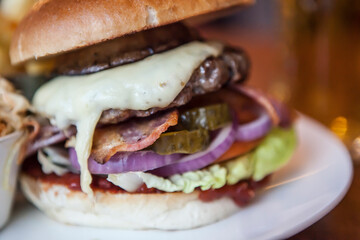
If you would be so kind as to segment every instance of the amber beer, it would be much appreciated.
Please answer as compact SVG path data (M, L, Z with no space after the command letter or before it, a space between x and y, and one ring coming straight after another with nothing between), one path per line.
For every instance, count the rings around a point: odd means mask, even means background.
M317 119L326 125L352 149L353 157L360 158L360 32L360 0L283 0L282 5L282 11L286 44L285 65L287 69L291 93L289 103L304 113Z

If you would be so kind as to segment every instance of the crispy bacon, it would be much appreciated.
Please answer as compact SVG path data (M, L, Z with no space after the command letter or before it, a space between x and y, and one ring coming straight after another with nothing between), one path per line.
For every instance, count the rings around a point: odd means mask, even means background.
M154 115L150 117L141 119L134 119L121 124L107 126L103 128L96 129L93 139L93 145L91 155L98 163L105 163L114 155L118 152L123 151L135 151L143 149L154 143L160 136L164 132L171 126L177 125L178 119L178 110Z

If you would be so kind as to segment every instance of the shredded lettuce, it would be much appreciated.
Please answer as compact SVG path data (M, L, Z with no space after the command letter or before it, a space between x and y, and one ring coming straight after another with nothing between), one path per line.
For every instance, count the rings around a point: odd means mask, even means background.
M42 170L45 174L49 174L54 173L59 176L61 176L69 172L69 169L65 167L57 165L58 164L53 163L52 159L56 158L58 156L52 155L45 155L45 153L41 150L39 150L38 153L38 160L41 165L42 169Z
M168 179L161 177L156 176L149 173L139 172L132 172L135 174L146 184L148 188L155 188L163 191L170 192L181 191L185 193L189 193L193 192L195 188L199 187L203 190L214 189L220 188L226 184L226 178L227 172L226 168L220 166L217 164L206 169L202 170L187 172L183 174L177 174L170 177ZM108 180L115 184L119 186L121 182L117 180L122 178L123 182L125 174L108 174Z
M246 154L248 155L240 156L230 161L228 161L223 164L226 168L228 172L226 179L227 179L227 184L231 185L235 184L241 180L250 178L252 175L254 170L254 166L253 162L251 158L251 154Z
M133 172L150 188L155 188L167 192L181 191L185 193L192 193L198 186L202 190L215 189L220 188L226 184L232 185L242 180L252 178L256 181L260 180L281 167L286 164L294 150L296 145L296 138L294 129L289 129L275 128L268 134L260 145L252 152L247 154L222 163L213 165L201 170L187 172L182 174L178 174L165 178L142 172ZM122 179L122 181L131 181L131 179L124 179L125 174L110 174L107 179L120 187L122 183L116 179Z
M69 162L67 150L63 148L59 147L46 147L38 151L38 162L41 164L42 170L45 174L49 174L54 173L59 176L62 176L68 172L73 171L75 170L72 167L70 162Z

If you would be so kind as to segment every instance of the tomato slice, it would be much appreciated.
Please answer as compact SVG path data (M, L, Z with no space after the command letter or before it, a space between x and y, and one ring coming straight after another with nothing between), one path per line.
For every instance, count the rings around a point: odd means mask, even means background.
M217 163L225 161L244 154L249 152L259 145L262 140L262 138L256 140L248 142L240 142L238 141L234 142L232 146L221 156L213 163Z

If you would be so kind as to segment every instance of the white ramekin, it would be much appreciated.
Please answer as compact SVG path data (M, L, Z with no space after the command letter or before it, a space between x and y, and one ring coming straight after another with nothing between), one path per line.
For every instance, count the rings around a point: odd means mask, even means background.
M0 205L1 203L0 212L0 229L4 226L9 218L11 211L14 195L16 188L17 178L19 166L17 162L18 152L13 155L13 159L11 161L11 165L8 188L4 189L4 171L8 157L10 156L10 152L14 145L21 136L23 134L20 132L15 132L0 138Z

